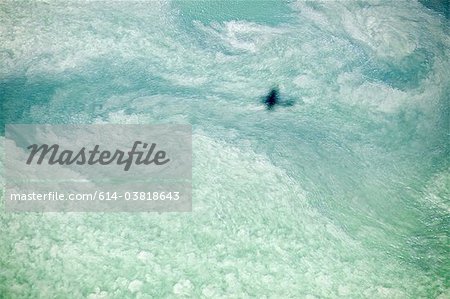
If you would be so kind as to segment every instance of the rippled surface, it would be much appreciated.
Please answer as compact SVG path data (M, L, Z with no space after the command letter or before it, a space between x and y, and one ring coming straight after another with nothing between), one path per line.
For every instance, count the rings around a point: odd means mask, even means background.
M6 298L39 297L139 298L185 296L219 298L273 297L430 298L450 296L448 243L450 183L449 145L450 117L450 41L448 20L440 10L434 11L415 1L334 2L269 1L80 2L0 3L0 97L4 123L191 123L194 131L193 214L0 214L0 291ZM266 111L259 99L277 84L283 99L295 100L295 106Z

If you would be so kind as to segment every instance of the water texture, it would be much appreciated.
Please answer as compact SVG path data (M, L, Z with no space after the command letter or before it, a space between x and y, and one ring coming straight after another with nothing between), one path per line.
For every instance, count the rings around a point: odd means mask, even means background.
M40 213L13 214L0 211L0 297L5 298L335 298L450 298L449 226L450 222L450 29L447 3L436 1L245 1L154 1L143 2L63 1L28 2L0 1L0 81L1 123L48 123L52 124L101 123L145 124L180 123L193 125L193 213L82 214ZM282 99L295 101L295 105L266 110L259 99L277 85Z

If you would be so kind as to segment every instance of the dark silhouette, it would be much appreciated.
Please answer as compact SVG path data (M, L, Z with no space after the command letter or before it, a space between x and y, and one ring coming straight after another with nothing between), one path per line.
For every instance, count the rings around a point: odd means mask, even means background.
M268 94L264 99L264 104L265 104L267 109L270 110L279 102L279 93L278 88L272 88Z
M261 102L265 105L267 110L272 110L276 106L286 107L290 107L294 105L296 103L296 99L290 98L282 98L280 95L279 89L277 86L272 88L266 96L262 97L261 98ZM300 102L302 102L301 99Z

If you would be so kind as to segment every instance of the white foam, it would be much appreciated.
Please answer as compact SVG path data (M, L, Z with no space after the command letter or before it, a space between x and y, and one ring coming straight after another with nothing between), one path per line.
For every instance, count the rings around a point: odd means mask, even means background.
M66 97L83 91L75 84L59 87L48 103L31 107L32 119L53 120L68 116L73 122L124 123L194 122L194 213L187 215L13 215L1 214L5 244L13 244L14 252L1 250L0 257L21 271L8 272L10 280L25 280L31 283L12 283L11 292L35 297L48 295L48 282L54 283L60 292L69 292L76 297L128 297L132 292L137 296L186 295L194 297L244 297L253 294L264 296L316 298L346 296L381 298L425 296L431 291L442 291L442 281L400 258L372 244L390 246L389 231L379 231L391 224L380 223L380 230L360 222L357 233L349 235L345 222L336 223L313 207L311 199L322 200L325 207L332 199L319 194L305 192L303 180L296 176L304 169L288 172L263 152L256 150L254 140L247 140L246 126L253 129L261 124L247 120L255 113L265 116L253 121L281 120L301 145L313 141L321 145L309 158L318 165L334 140L343 144L337 154L354 150L367 155L368 176L389 169L384 166L378 169L371 165L390 160L371 148L372 143L351 144L347 135L339 137L333 125L343 123L343 128L368 138L367 132L352 128L354 119L319 119L324 114L308 115L309 111L331 111L332 104L361 107L370 116L370 112L389 114L416 109L427 117L416 127L425 134L434 128L436 112L448 87L449 38L437 21L418 8L417 3L387 4L382 1L372 8L351 1L318 3L316 8L304 2L293 3L299 10L299 22L275 27L243 21L233 21L206 25L196 22L194 32L186 32L168 11L170 5L154 1L152 7L140 4L96 6L91 10L81 5L57 3L44 7L2 3L0 37L4 41L0 55L2 66L0 77L24 76L31 82L40 76L63 80L68 76L99 79L97 72L119 69L117 85L126 88L133 86L133 71L144 78L162 78L168 90L164 95L151 83L141 85L142 90L129 92L120 89L106 100L102 95L88 94L101 105L87 112L64 106ZM368 62L360 61L361 57L368 57L375 66L381 61L396 64L419 48L424 48L433 53L434 65L416 87L400 90L379 79L368 78L363 69ZM280 83L283 92L307 104L267 114L257 100L274 83ZM448 213L448 206L439 195L446 186L447 174L431 180L425 200ZM344 209L355 209L354 213L366 213L352 206L353 192L337 193ZM257 146L283 153L282 144L262 137ZM192 88L193 94L179 95L179 86ZM306 154L289 152L284 162ZM221 124L221 129L234 143L214 132ZM57 246L49 239L52 235L59 241ZM386 120L374 118L372 123L379 124ZM67 278L80 277L75 285ZM306 132L316 124L320 124L319 129ZM81 285L85 286L86 293L78 293ZM98 66L97 60L111 64ZM203 41L195 40L200 31ZM97 281L104 281L101 290Z

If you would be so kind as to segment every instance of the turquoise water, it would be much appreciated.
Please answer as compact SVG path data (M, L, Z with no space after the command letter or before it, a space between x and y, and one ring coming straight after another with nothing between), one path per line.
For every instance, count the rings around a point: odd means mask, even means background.
M449 222L450 216L450 43L448 11L436 1L339 1L314 2L296 1L210 1L94 2L23 2L3 1L0 5L0 92L2 123L187 123L193 125L193 213L177 214L105 214L47 213L11 214L0 211L0 298L170 298L174 297L213 298L450 298ZM258 99L278 84L283 99L295 99L296 105L266 111Z

